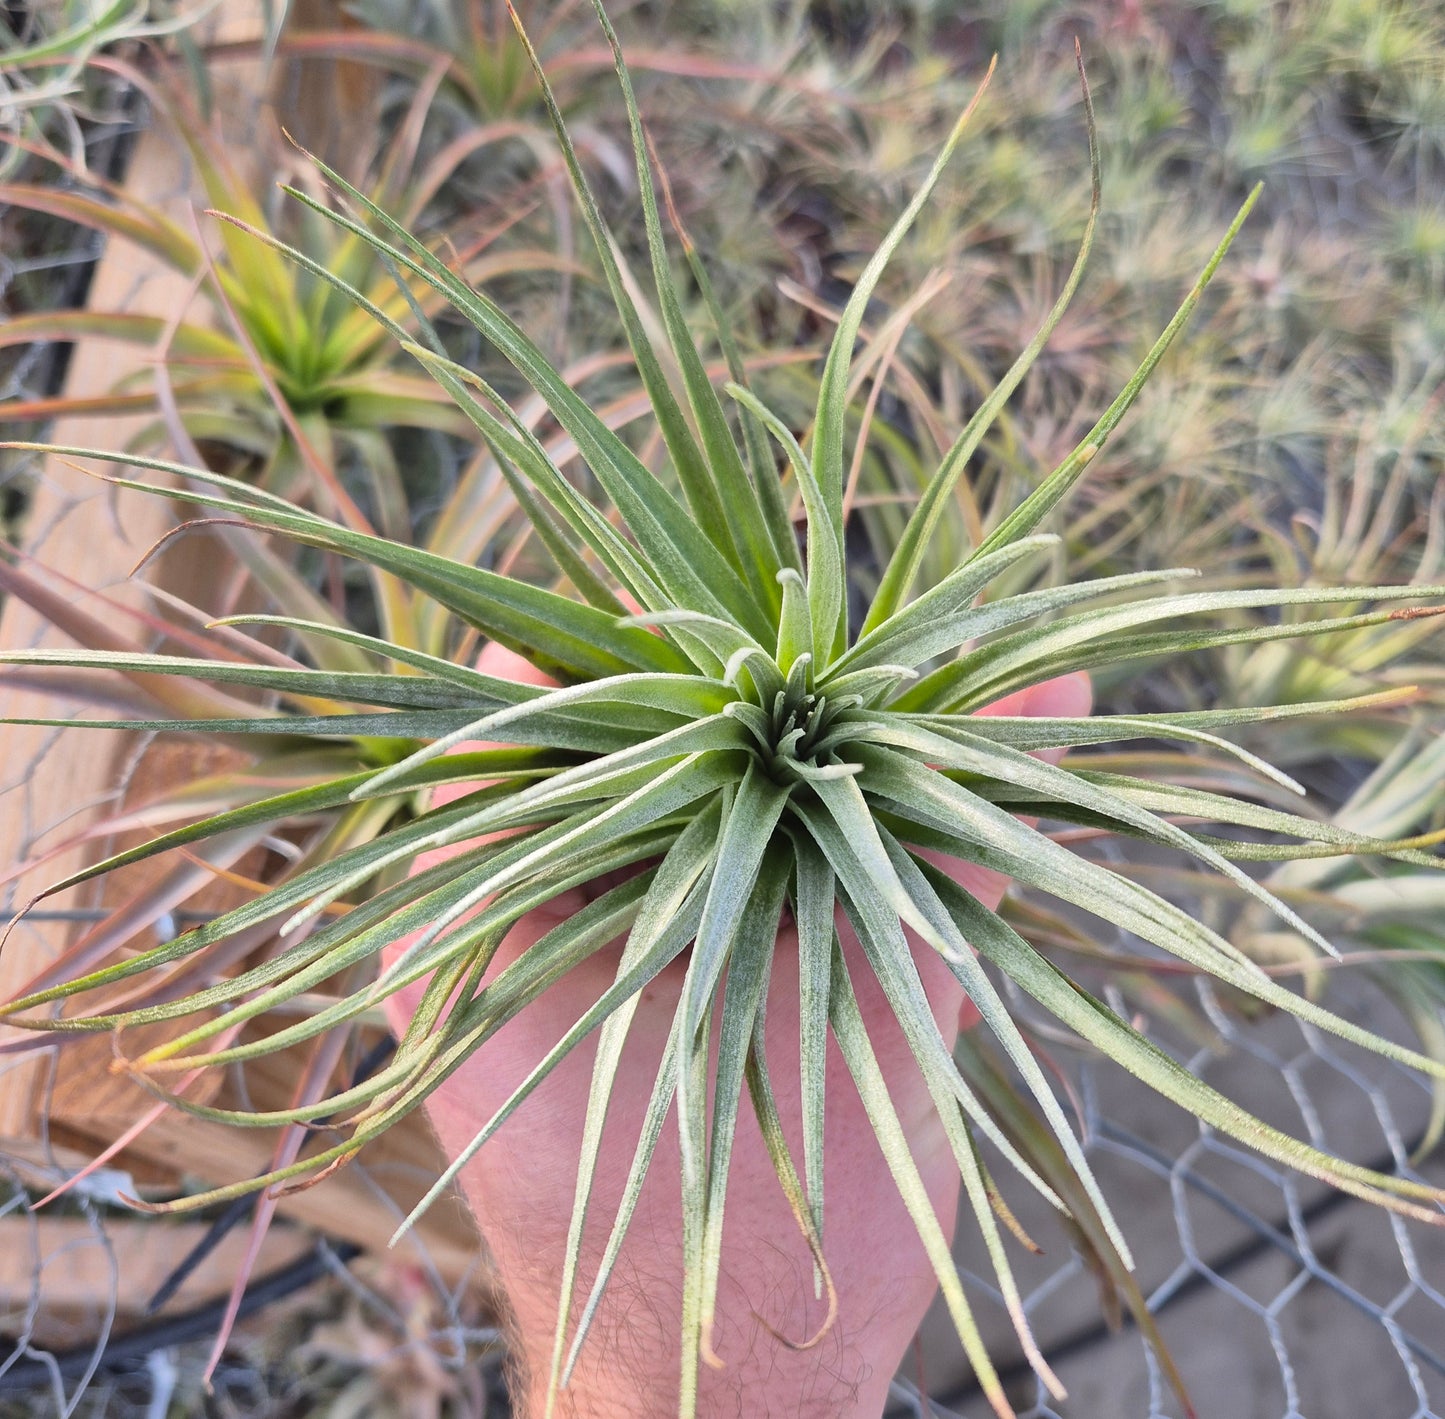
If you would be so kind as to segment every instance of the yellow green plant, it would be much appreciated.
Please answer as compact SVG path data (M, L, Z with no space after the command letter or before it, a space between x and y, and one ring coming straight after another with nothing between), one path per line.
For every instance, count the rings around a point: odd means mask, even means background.
M113 340L153 350L157 362L103 395L12 402L5 416L15 423L80 413L155 414L135 446L152 449L179 435L214 449L217 463L335 514L350 495L361 497L390 536L408 536L411 518L390 437L396 429L429 429L462 435L471 425L432 379L406 369L386 332L341 293L241 227L281 236L348 284L358 284L391 319L411 327L440 303L420 282L401 287L375 264L366 243L302 211L292 223L275 229L244 158L220 140L175 72L152 77L116 59L96 58L91 65L114 72L145 95L163 129L184 145L210 204L228 217L214 228L220 251L195 221L171 217L52 150L41 152L76 188L41 182L0 184L0 201L83 226L140 248L194 285L201 300L170 318L94 308L40 312L11 319L0 331L0 348L40 341ZM425 116L426 93L417 94L370 195L404 221L416 224L432 188L446 179L445 163L420 186L405 179ZM452 253L459 268L471 282L566 268L566 259L544 250L496 244L508 222L497 219ZM283 148L278 136L268 156L277 160ZM342 488L340 472L349 471L352 491Z

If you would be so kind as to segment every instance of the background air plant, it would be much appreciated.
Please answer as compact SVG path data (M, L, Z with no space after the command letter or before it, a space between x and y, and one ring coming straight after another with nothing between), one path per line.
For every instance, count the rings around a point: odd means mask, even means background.
M393 536L407 536L411 524L390 438L400 429L432 429L461 433L470 426L432 381L400 369L394 344L345 298L233 224L239 223L282 235L338 277L361 284L395 319L410 320L409 301L428 302L425 294L397 288L384 271L376 273L365 245L304 214L274 232L255 168L289 164L300 184L315 179L276 134L262 128L253 154L234 154L218 141L177 70L152 78L131 65L103 58L94 62L144 92L156 120L183 142L211 203L231 219L219 225L219 255L198 226L190 229L128 196L124 188L78 169L54 150L42 153L58 171L91 191L62 191L51 172L44 181L0 187L0 201L83 224L141 248L193 283L201 301L170 319L90 308L40 313L8 321L0 345L83 338L129 342L156 352L155 370L98 399L16 402L7 417L18 422L82 413L155 414L135 445L152 448L179 435L207 448L213 466L244 473L283 493L334 511L350 497L360 498ZM402 179L414 157L429 93L418 92L372 188L373 198L413 225L419 223L429 191L446 180L445 163L410 186ZM534 249L493 249L509 223L498 213L493 225L459 253L462 265L477 282L567 265L565 259Z
M292 617L230 617L295 635L297 652L340 643L363 668L312 667L229 632L224 657L103 651L5 653L19 674L113 672L190 691L186 713L88 723L368 748L359 765L191 822L71 877L53 890L230 833L374 810L374 835L314 856L204 927L63 981L48 976L4 1008L10 1022L52 1033L116 1029L125 1069L185 1110L257 1126L327 1124L338 1140L252 1179L170 1204L183 1211L260 1187L286 1187L344 1161L430 1093L560 973L627 934L614 982L455 1162L454 1173L581 1038L600 1029L551 1383L563 1383L611 1261L575 1323L578 1248L616 1068L640 990L672 961L685 962L685 984L610 1248L621 1238L668 1110L678 1114L685 1234L681 1412L694 1408L699 1358L710 1346L730 1154L744 1084L805 1242L827 1282L822 1046L835 1039L929 1254L963 1343L996 1413L1010 1413L902 1133L835 933L840 912L858 938L936 1103L1000 1286L1036 1364L1003 1239L1008 1217L979 1149L984 1146L1124 1263L1129 1249L996 975L1172 1100L1264 1153L1408 1216L1439 1221L1435 1190L1334 1159L1271 1128L1189 1074L934 865L932 851L991 869L1128 928L1145 944L1341 1038L1445 1079L1440 1062L1371 1034L1278 984L1236 946L1153 892L1062 846L1015 814L1073 821L1187 854L1321 953L1332 946L1239 861L1377 854L1426 875L1441 867L1420 845L1138 775L1039 762L1030 751L1163 737L1233 755L1282 780L1218 731L1383 704L1382 698L1055 721L970 715L1006 694L1077 668L1110 672L1169 654L1352 631L1429 614L1442 586L1177 591L1183 571L1136 572L1052 585L1028 573L1057 543L1037 530L1092 466L1186 321L1253 203L1252 196L1123 390L1033 491L991 521L941 575L924 571L933 537L982 442L1063 317L1094 236L1100 159L1079 257L1036 335L955 436L873 575L872 595L851 624L848 537L850 366L869 301L960 142L970 106L840 310L804 443L753 389L725 319L714 332L732 381L720 398L689 325L668 253L642 124L619 56L651 266L653 307L621 264L540 66L535 75L665 449L655 469L591 407L496 302L357 188L323 166L340 204L288 189L413 293L407 315L304 252L267 239L313 278L345 296L416 356L474 427L556 566L550 587L375 535L223 474L121 450L59 449L185 479L188 500L238 523L369 567L382 634ZM371 1076L286 1110L245 1114L189 1099L172 1078L321 1039L417 981L426 989L392 1060ZM760 1030L772 952L785 908L798 928L805 1131L800 1168L781 1137ZM1047 1132L1028 1135L979 1065L960 1072L924 998L906 930L936 952L968 992ZM582 488L484 375L450 358L427 308L440 298L524 379L588 468ZM627 874L496 976L486 970L508 928L537 903L623 868ZM474 671L460 626L523 653L561 683L551 691ZM131 1056L126 1031L180 1021L189 1027ZM424 648L410 612L426 601L448 634ZM718 311L705 266L686 243L691 281L705 306ZM465 852L408 876L419 852L459 843ZM446 807L427 807L426 790L443 783L473 786ZM276 948L253 964L235 946L264 937ZM476 738L516 747L447 753ZM96 1006L83 1015L46 1008L78 998ZM381 971L380 952L405 937L410 944ZM1282 623L1252 613L1298 609Z

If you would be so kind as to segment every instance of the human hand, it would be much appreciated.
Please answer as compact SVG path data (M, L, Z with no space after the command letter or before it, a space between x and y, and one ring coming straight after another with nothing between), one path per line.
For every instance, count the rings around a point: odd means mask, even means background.
M732 1162L713 1347L724 1367L700 1367L699 1419L785 1415L792 1419L878 1419L894 1373L937 1288L936 1278L843 1062L830 1038L825 1121L827 1148L825 1251L837 1299L836 1321L817 1344L805 1350L788 1345L818 1331L826 1308L814 1295L814 1264L779 1185L751 1109L740 1108ZM520 1373L513 1398L528 1419L542 1415L596 1039L595 1033L558 1066L460 1173L460 1179L512 1308L514 1350ZM584 1419L670 1419L676 1414L681 1340L682 1252L678 1140L671 1127L662 1134L626 1242L557 1413ZM458 1155L561 1036L614 981L620 945L589 957L509 1022L429 1099L431 1121L448 1156ZM589 1289L615 1216L682 986L685 961L677 961L645 988L628 1036L604 1132L579 1273L579 1292ZM839 914L839 934L864 1020L934 1209L951 1237L960 1185L957 1165L921 1073L848 925ZM795 931L780 929L767 996L766 1047L782 1125L796 1158L801 1156L801 1103L798 1068L799 988ZM941 958L915 940L914 960L944 1038L977 1022L977 1014ZM1078 673L1010 696L980 713L1071 717L1089 712L1088 677ZM530 913L509 932L488 972L488 981L589 900L579 887ZM523 683L550 684L528 661L493 644L478 662L486 673ZM999 904L1007 879L971 864L939 859L987 907ZM403 1030L423 993L418 983L386 1002L393 1029ZM416 871L467 848L460 844L419 856ZM469 791L465 784L437 789L438 806Z

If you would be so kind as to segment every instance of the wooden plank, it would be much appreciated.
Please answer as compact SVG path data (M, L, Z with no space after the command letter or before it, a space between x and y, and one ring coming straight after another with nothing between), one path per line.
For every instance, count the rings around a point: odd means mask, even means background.
M76 1326L96 1325L114 1297L119 1326L142 1315L151 1297L209 1230L205 1222L159 1223L151 1219L109 1218L102 1229L83 1219L42 1214L0 1217L0 1331L14 1332L28 1311L46 1328L65 1327L71 1340ZM171 1300L154 1313L162 1317L227 1295L250 1242L242 1226L229 1232L197 1266ZM253 1274L262 1276L302 1257L316 1244L309 1231L275 1226L265 1237Z
M0 864L18 863L97 819L123 786L136 745L133 735L5 726L6 795L0 818ZM172 508L161 499L122 496L62 459L48 459L32 493L26 549L36 559L138 608L146 599L128 580L131 567L176 520ZM122 240L110 240L91 280L90 306L167 317L192 300L191 281ZM191 174L183 150L174 139L154 128L140 135L129 165L127 188L134 197L184 225L192 208ZM100 341L81 341L72 351L66 385L69 396L105 392L129 374L143 372L151 358L147 352ZM56 921L31 924L0 960L0 999L11 995L76 938L76 928ZM32 1129L43 1065L39 1063L10 1067L0 1080L0 1134L24 1134ZM54 443L119 449L145 426L145 417L80 416L58 420L50 434ZM0 643L8 647L63 646L71 643L42 616L12 597L0 612ZM255 65L237 65L217 77L216 107L239 122L253 121L261 82ZM95 844L72 849L18 878L12 898L17 904L93 859ZM260 0L236 0L215 12L211 37L239 42L264 32ZM40 692L0 688L0 717L38 717L68 712ZM186 596L206 574L184 542L160 569L173 589ZM96 907L105 889L99 883L49 899L46 907L62 911Z
M0 761L7 766L0 803L0 868L72 836L123 801L142 802L194 766L175 763L195 750L156 746L140 759L135 735L0 725ZM109 1072L110 1042L99 1038L69 1045L55 1060L28 1056L0 1060L0 1152L36 1163L82 1163L144 1114L154 1101L134 1084ZM28 549L38 560L138 607L147 600L129 581L130 568L177 519L164 500L122 495L55 458L47 462L31 502ZM420 1111L367 1152L366 1161L282 1202L283 1213L371 1249L383 1249L400 1215L420 1197L444 1163ZM144 1184L197 1178L214 1185L263 1172L275 1140L270 1132L229 1128L172 1112L161 1118L115 1161ZM93 308L170 316L192 298L189 282L122 241L110 241L93 277L90 300ZM185 225L193 206L191 174L180 145L161 131L142 133L131 160L126 186L133 195ZM257 62L220 65L213 74L213 100L234 151L261 162L265 146L253 140L268 101ZM411 1245L452 1285L477 1273L478 1243L466 1209L451 1199L431 1211ZM78 939L78 927L54 920L21 923L0 959L0 999L12 994ZM174 545L145 574L199 606L214 592L218 564L216 547L191 538ZM66 385L71 396L104 391L148 362L147 353L84 341L73 352ZM356 145L335 104L317 103L320 84L296 81L294 71L283 79L324 132L300 128L303 139L323 151ZM65 418L51 430L54 442L115 448L139 432L142 419ZM0 614L0 644L15 647L68 644L42 617L12 598ZM263 34L261 0L229 0L212 17L209 43L247 43ZM95 842L75 847L20 876L11 899L21 904L47 884L91 862L108 845ZM133 870L128 884L100 881L47 900L45 908L61 911L113 906L144 882L145 867ZM288 1056L248 1078L248 1091L258 1108L290 1103L296 1057ZM366 121L377 74L343 67L341 89L351 122ZM68 712L42 693L0 688L0 716L31 717ZM331 0L306 0L306 18L314 25L335 24L338 12ZM199 903L211 908L227 904L223 887ZM0 1025L0 1040L16 1032Z

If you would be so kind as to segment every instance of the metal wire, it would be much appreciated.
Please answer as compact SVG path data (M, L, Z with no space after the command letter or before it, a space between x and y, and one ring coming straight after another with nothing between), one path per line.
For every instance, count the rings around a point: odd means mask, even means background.
M1080 1060L1078 1074L1085 1145L1138 1255L1148 1302L1201 1414L1329 1418L1367 1413L1379 1419L1424 1419L1445 1414L1445 1240L1440 1229L1396 1218L1270 1163L1205 1126L1184 1127L1106 1060ZM1200 985L1197 999L1220 1038L1183 1060L1193 1074L1228 1089L1241 1103L1347 1157L1412 1177L1445 1182L1445 1162L1412 1166L1408 1160L1429 1106L1428 1091L1417 1075L1384 1061L1367 1059L1289 1018L1249 1024L1224 1009L1212 988ZM1113 1334L1099 1319L1091 1279L1067 1250L1034 1268L1023 1304L1048 1359L1070 1390L1069 1401L1052 1402L1020 1356L1009 1362L1006 1339L995 1339L995 1353L1021 1419L1065 1419L1102 1414L1178 1419L1183 1412L1150 1349L1131 1326ZM897 1387L888 1415L981 1416L989 1411L959 1355L940 1330L928 1338L926 1401L911 1380ZM1397 1034L1383 1003L1361 987L1330 1002L1350 1017ZM969 1271L971 1294L1003 1305L982 1274ZM960 1249L965 1266L978 1262L967 1239Z
M6 1276L29 1277L29 1284L0 1298L0 1417L160 1419L173 1401L190 1403L203 1393L199 1377L223 1310L216 1300L118 1329L124 1281L109 1232L119 1218L136 1223L118 1196L138 1190L127 1174L103 1169L43 1213L33 1209L37 1198L70 1175L53 1150L45 1107L23 1161L0 1152L0 1223L5 1224ZM242 1313L276 1315L272 1327L283 1325L279 1305L305 1291L312 1318L323 1321L343 1304L363 1314L373 1349L351 1367L333 1357L299 1363L289 1345L278 1360L258 1354L254 1337L241 1336L214 1376L214 1413L267 1417L292 1402L307 1413L311 1394L345 1386L351 1370L382 1366L401 1354L425 1350L431 1366L455 1375L467 1404L456 1413L497 1413L502 1352L496 1329L477 1324L476 1303L465 1285L447 1283L417 1237L405 1273L425 1294L404 1313L381 1280L348 1270L355 1248L320 1239L312 1252L249 1287ZM43 222L0 205L0 311L65 309L82 304L102 241L75 225ZM149 737L138 735L103 803L58 803L36 790L37 774L49 759L76 751L58 730L39 734L27 762L9 762L0 771L0 808L29 852L62 838L89 811L120 803ZM69 347L40 344L0 353L0 417L12 402L51 398L62 391ZM141 116L117 86L101 104L108 121L82 123L87 167L103 177L117 177ZM47 1281L73 1252L96 1249L106 1281L82 1306L61 1312L46 1303ZM5 949L16 956L49 959L46 931L105 919L101 908L38 909L14 927ZM8 536L24 517L47 473L40 459L6 455L0 465L0 495ZM62 499L43 527L31 516L24 540L35 546L64 521L72 504ZM401 1220L405 1211L390 1201L385 1180L362 1165L354 1175ZM8 922L20 905L13 881L0 892L0 918ZM178 908L168 925L179 930L209 915ZM46 169L34 178L68 191L78 185ZM58 1249L48 1224L57 1215L68 1223ZM0 1057L0 1087L17 1060ZM443 503L452 485L446 479L436 498Z

